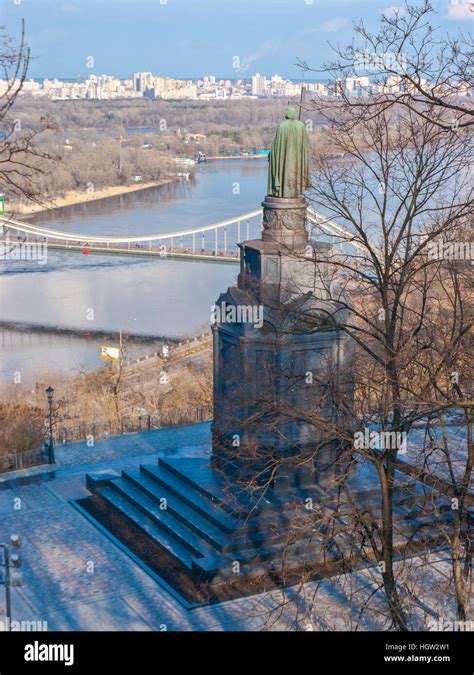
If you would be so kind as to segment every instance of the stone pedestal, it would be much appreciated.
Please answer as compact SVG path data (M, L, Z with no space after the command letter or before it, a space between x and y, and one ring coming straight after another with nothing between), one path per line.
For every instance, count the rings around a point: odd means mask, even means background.
M263 208L263 222L262 241L276 243L288 251L303 251L308 243L306 224L307 203L304 197L300 197L295 199L281 198L271 196L267 196L262 204Z
M330 480L335 464L331 459L340 449L309 419L318 415L334 422L337 412L328 392L308 381L308 372L317 380L325 368L332 375L340 370L348 359L346 338L333 318L338 308L328 296L328 263L314 261L323 259L327 248L309 242L306 229L306 202L304 198L290 199L267 197L263 203L264 211L262 239L240 243L241 266L237 287L230 287L216 302L221 319L213 326L214 344L214 390L213 465L240 480L254 480L257 475L263 482L278 464L272 482L275 488L285 489ZM297 465L294 457L310 456L317 449L312 458Z

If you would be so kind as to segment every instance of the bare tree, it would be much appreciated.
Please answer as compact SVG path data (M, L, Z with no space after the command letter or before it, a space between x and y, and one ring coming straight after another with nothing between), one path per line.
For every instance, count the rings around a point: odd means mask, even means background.
M446 272L444 260L430 258L431 245L457 239L467 220L472 217L473 193L468 181L469 160L472 150L469 134L446 134L440 120L442 113L431 105L428 119L403 106L386 108L382 101L369 118L362 117L348 103L344 120L351 122L334 133L334 143L345 156L339 163L322 156L318 163L319 170L313 193L316 206L352 234L341 237L344 243L358 244L358 253L333 261L346 278L345 287L353 320L343 328L356 343L366 369L358 383L363 383L374 403L363 415L359 409L359 423L368 428L375 422L386 432L408 434L414 424L453 407L452 386L448 373L462 366L472 319L457 279ZM362 453L376 468L379 476L382 504L380 528L380 559L383 563L383 582L395 624L401 630L408 628L394 570L394 496L397 486L397 459L401 447L386 449L364 449ZM472 406L468 398L463 405Z
M4 29L0 29L0 68L7 87L0 97L0 184L9 197L25 199L30 201L41 202L41 194L35 184L35 180L39 175L47 173L50 163L56 156L43 150L38 142L40 135L47 130L55 130L56 126L51 118L41 118L32 129L23 131L20 118L14 116L14 106L26 80L30 59L30 49L26 41L24 22L18 43L16 43L5 33Z
M44 433L45 411L36 406L25 403L17 402L12 403L4 403L0 404L0 455L6 455L18 453L36 449L41 447L44 441ZM28 420L28 424L25 424L25 420Z
M349 568L356 561L379 565L382 588L386 598L392 628L410 630L412 600L405 595L404 566L396 563L396 558L420 549L420 544L440 539L434 517L446 502L425 486L420 494L399 470L413 427L456 409L472 410L473 403L467 387L460 397L453 388L451 373L458 370L467 383L472 372L465 361L473 322L466 284L459 271L466 260L447 260L444 251L462 242L473 210L473 190L468 176L473 144L467 129L449 133L436 120L443 114L433 107L429 113L436 118L431 122L405 107L378 105L377 114L362 118L350 104L342 111L337 103L343 123L331 133L336 154L316 156L316 171L311 197L312 205L320 214L315 236L319 241L330 220L335 247L329 250L313 249L315 287L324 288L321 298L328 308L328 324L321 323L321 312L308 312L303 300L308 290L307 279L301 281L300 299L287 309L298 332L331 330L330 320L350 338L354 350L350 360L355 388L355 404L352 411L348 402L348 378L338 373L332 364L321 364L311 381L314 388L302 397L313 403L303 406L301 396L273 397L272 381L257 395L246 425L282 432L282 419L314 426L314 446L289 458L269 453L262 469L250 479L253 486L267 491L282 464L296 471L301 464L326 463L332 515L327 515L326 504L310 518L292 519L288 529L289 545L318 529L322 535L321 556L328 543ZM350 477L359 464L372 466L378 498L363 504ZM310 389L303 372L276 372L273 379L287 383L288 391ZM456 520L445 528L458 552L465 542L465 532ZM251 461L261 460L257 439L254 447L233 451ZM355 443L357 433L365 438L373 432L396 442ZM342 451L325 458L330 439L337 442ZM462 485L469 484L472 460L466 461ZM315 572L311 565L303 575L305 581ZM232 385L237 389L246 386L237 379ZM309 550L315 550L313 534ZM340 516L347 524L341 529Z
M394 106L402 106L429 122L436 124L445 130L461 129L474 126L474 109L468 96L473 87L474 57L472 35L460 32L454 36L440 34L440 30L431 24L435 13L429 0L423 0L418 6L405 1L405 6L381 15L378 33L368 30L362 20L354 26L355 37L348 47L333 46L335 57L316 71L304 61L298 62L304 71L322 72L330 77L333 91L340 99L340 105L331 108L332 119L337 123L337 113L351 106L364 120L379 115L380 108L387 110ZM373 97L358 97L346 88L347 78L359 78L366 75L370 75L372 88L377 90Z

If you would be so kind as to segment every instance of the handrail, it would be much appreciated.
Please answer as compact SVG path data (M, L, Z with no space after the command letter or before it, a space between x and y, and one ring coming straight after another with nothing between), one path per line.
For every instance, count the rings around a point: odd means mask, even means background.
M87 235L83 233L67 233L56 230L23 223L14 219L10 219L5 217L0 217L0 223L8 226L15 230L48 237L53 237L64 240L88 243L117 243L161 241L162 240L182 237L222 228L257 216L261 214L262 209L257 209L249 213L210 225L179 232L166 233L157 235L143 235L131 237L100 237L93 235Z
M152 235L143 235L128 237L112 237L63 232L26 223L4 216L0 218L0 223L18 231L48 238L53 238L63 241L79 242L85 244L111 244L147 242L169 240L198 234L227 227L234 224L250 219L262 214L262 208L247 213L209 225L183 231ZM332 234L342 236L348 239L350 244L361 250L367 250L363 244L354 239L354 234L347 229L313 210L308 208L308 216L310 221Z

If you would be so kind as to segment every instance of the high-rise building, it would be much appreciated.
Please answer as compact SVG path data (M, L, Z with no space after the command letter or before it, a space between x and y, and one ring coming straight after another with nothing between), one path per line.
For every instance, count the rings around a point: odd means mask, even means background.
M252 95L257 96L264 96L266 92L266 88L267 82L266 77L258 73L252 77Z
M148 89L152 87L154 78L151 72L141 72L137 73L134 73L133 77L134 91L141 93L143 93Z

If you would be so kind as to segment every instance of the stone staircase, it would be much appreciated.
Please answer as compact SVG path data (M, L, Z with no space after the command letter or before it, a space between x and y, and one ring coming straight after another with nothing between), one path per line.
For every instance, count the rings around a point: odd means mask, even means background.
M284 504L272 495L260 500L242 492L230 487L211 470L208 459L181 458L177 459L160 459L157 465L141 465L136 469L124 470L121 475L105 474L90 474L86 477L88 489L105 503L112 513L117 512L169 553L191 573L199 578L210 580L230 578L235 574L235 562L239 563L240 572L249 575L259 575L286 565L300 565L311 551L312 559L316 549L326 549L326 556L330 555L331 548L323 532L310 532L296 539L294 530L299 518L308 518L308 513L301 513L301 502Z
M333 495L319 486L312 486L308 494L317 506L316 512L309 512L305 507L306 493L299 492L283 501L271 490L259 495L248 493L241 487L231 486L211 466L209 458L160 458L157 464L124 470L121 474L111 473L90 474L86 477L88 490L104 505L100 522L107 529L109 517L118 516L171 556L175 563L195 580L216 583L235 580L236 569L247 578L304 568L337 563L342 560L344 550L355 550L350 537L350 509L345 513L339 502L337 514ZM440 509L439 498L434 510L432 500L424 500L432 506L428 509L420 498L420 490L413 488L396 494L394 509L396 520L395 540L400 544L411 539L421 548L427 544L442 524L449 524L452 516L447 504ZM368 491L360 493L361 506L376 514L379 508L378 500L367 499Z

